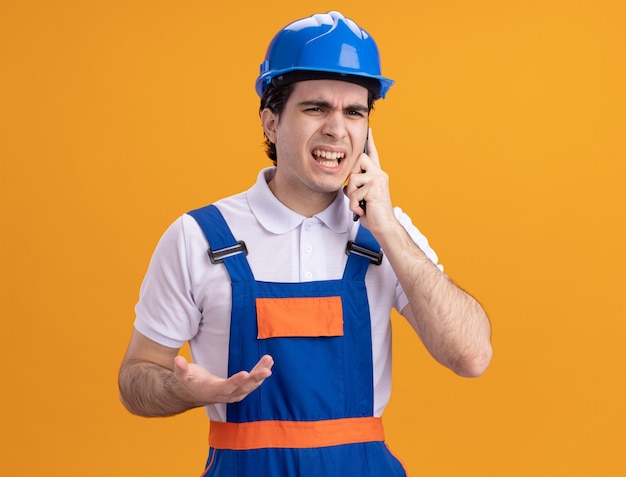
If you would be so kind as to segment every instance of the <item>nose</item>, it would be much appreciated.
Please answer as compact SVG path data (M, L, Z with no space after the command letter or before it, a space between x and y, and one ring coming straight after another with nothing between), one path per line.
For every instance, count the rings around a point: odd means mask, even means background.
M326 136L333 139L338 140L343 138L347 133L346 123L346 119L341 111L337 111L327 116L322 128L322 133Z

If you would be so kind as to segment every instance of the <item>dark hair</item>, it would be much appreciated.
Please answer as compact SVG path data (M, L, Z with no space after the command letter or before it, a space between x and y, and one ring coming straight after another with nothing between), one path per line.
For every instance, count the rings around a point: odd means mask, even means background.
M260 102L259 115L266 108L279 117L293 91L293 86L295 82L309 79L334 79L352 82L365 86L368 90L368 109L370 113L374 106L374 101L379 98L378 94L374 87L379 84L376 80L373 85L369 82L364 84L358 77L350 77L358 80L353 81L344 75L336 75L330 76L326 73L322 78L318 73L312 75L310 71L305 77L301 74L305 72L298 72L298 75L284 75L278 78L279 81L272 81L263 94ZM266 154L275 165L277 164L277 153L275 144L272 143L264 132L264 142Z
M275 115L280 116L293 90L293 83L288 83L290 84L275 86L272 84L267 88L262 97L260 102L259 115L266 108L273 112ZM265 152L275 165L277 164L277 154L275 144L270 141L264 130L264 136Z

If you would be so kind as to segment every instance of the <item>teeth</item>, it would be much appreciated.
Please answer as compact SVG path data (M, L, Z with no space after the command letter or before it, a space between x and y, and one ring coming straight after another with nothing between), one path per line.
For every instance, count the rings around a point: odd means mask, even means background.
M332 152L320 150L314 150L313 153L314 156L319 159L320 158L326 159L332 161L340 160L344 158L345 154L344 153L336 152Z

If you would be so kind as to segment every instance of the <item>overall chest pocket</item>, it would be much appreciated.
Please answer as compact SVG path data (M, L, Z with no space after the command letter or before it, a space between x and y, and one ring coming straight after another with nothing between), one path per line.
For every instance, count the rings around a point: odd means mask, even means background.
M259 354L271 354L275 362L272 376L259 388L262 395L261 409L274 419L317 420L343 417L346 410L346 358L342 298L338 296L285 298L256 298Z

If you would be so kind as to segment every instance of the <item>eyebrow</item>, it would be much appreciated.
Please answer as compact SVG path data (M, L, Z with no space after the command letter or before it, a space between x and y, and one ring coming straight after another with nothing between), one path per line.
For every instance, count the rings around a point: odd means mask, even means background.
M301 107L306 106L316 106L325 109L333 109L333 106L329 102L321 100L305 100L297 104ZM342 109L345 111L356 111L364 113L369 113L369 108L362 104L352 104L354 105L349 105Z

